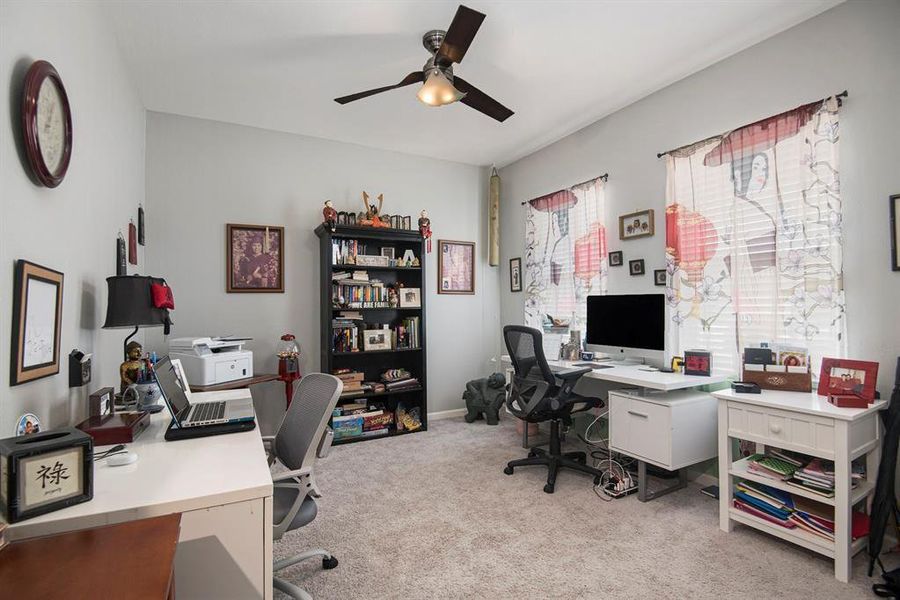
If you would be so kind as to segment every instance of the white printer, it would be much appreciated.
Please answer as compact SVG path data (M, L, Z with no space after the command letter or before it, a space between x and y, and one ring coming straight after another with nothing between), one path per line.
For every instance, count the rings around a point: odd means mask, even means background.
M196 338L176 338L169 341L170 357L181 359L189 384L199 386L213 385L253 377L253 360L252 351L242 349L243 345L253 338L221 338L200 337Z

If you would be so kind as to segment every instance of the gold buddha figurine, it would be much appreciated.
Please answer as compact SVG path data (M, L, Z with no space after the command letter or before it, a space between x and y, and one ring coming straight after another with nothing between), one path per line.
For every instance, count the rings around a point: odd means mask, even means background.
M141 359L143 352L141 344L135 341L131 341L126 347L126 352L127 360L120 364L120 376L121 382L120 391L123 395L128 386L134 384L138 381L140 371L143 365Z

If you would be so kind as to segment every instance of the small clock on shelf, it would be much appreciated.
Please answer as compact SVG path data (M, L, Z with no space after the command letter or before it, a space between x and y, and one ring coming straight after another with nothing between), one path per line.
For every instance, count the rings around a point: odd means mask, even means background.
M47 187L57 187L62 181L69 165L72 149L72 125L71 112L67 95L61 79L55 68L47 61L40 60L33 63L26 74L23 93L22 115L25 152L30 168L38 183Z

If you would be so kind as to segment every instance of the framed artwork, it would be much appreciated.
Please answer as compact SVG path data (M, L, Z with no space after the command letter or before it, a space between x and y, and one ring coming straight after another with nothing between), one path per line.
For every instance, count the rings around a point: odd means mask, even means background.
M394 247L382 247L380 250L380 254L382 257L386 257L392 260L396 258L395 253L396 252Z
M645 270L644 259L637 259L629 261L629 271L630 275L634 276L645 275Z
M659 269L654 271L654 286L666 286L667 282L667 273L666 269Z
M402 308L421 308L421 292L420 288L409 288L403 287L398 290L399 302L399 306Z
M843 395L852 394L870 401L874 399L879 363L875 362L830 358L823 358L822 361L817 391L819 396L828 396L834 394Z
M262 292L284 293L284 227L237 224L226 224L226 289L227 293Z
M613 267L614 266L618 267L623 265L623 251L614 251L609 253L608 258L609 266Z
M438 294L475 294L475 243L471 242L444 240L439 240L438 269Z
M890 195L890 216L891 238L891 262L893 271L900 271L900 194Z
M374 329L372 330L365 330L363 339L364 345L364 351L381 350L391 350L391 331L388 329Z
M407 230L411 230L412 228L411 216L403 216L401 222L402 228Z
M509 273L510 279L510 292L521 292L523 288L522 287L521 258L517 256L517 258L510 259L510 269Z
M61 328L63 293L63 273L23 260L17 260L14 273L12 335L10 370L10 386L17 385L59 373Z
M619 239L624 240L635 239L654 235L654 213L653 209L650 209L619 216Z

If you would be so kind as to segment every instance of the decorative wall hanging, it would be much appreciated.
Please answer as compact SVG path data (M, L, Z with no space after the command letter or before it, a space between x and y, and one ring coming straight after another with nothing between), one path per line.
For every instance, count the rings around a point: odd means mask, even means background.
M73 138L71 112L67 95L59 74L53 66L47 61L40 60L33 63L28 70L25 77L21 112L25 152L31 171L38 184L55 189L65 177L71 158Z
M523 288L522 286L521 257L510 259L510 292L521 292Z
M138 242L141 246L145 246L145 213L143 207L139 205L138 212L138 223L137 228L138 238Z
M660 269L658 270L654 270L654 286L667 286L667 273L666 269Z
M126 245L125 238L119 230L116 243L116 269L118 277L127 275L127 262Z
M624 262L623 257L623 251L614 251L609 253L608 258L609 266L614 267L623 266Z
M893 271L900 271L900 194L890 196L890 215L891 237L891 262Z
M654 211L650 209L619 216L619 239L624 240L635 239L654 235Z
M269 292L281 294L284 290L284 228L275 226L226 224L226 249L227 253L226 292L231 293L255 292L262 293Z
M475 294L475 242L439 240L438 271L438 294Z
M501 181L496 168L492 167L492 173L490 177L489 190L489 266L498 266L500 262L500 187Z
M59 373L60 359L59 355L60 345L63 293L63 273L23 260L18 260L15 267L13 295L12 346L10 363L11 371L10 386L17 385Z
M135 224L130 220L128 227L128 260L129 264L136 265L138 264L137 249L137 233Z
M645 275L645 270L644 259L638 259L634 260L629 260L629 271L630 275L634 276Z

